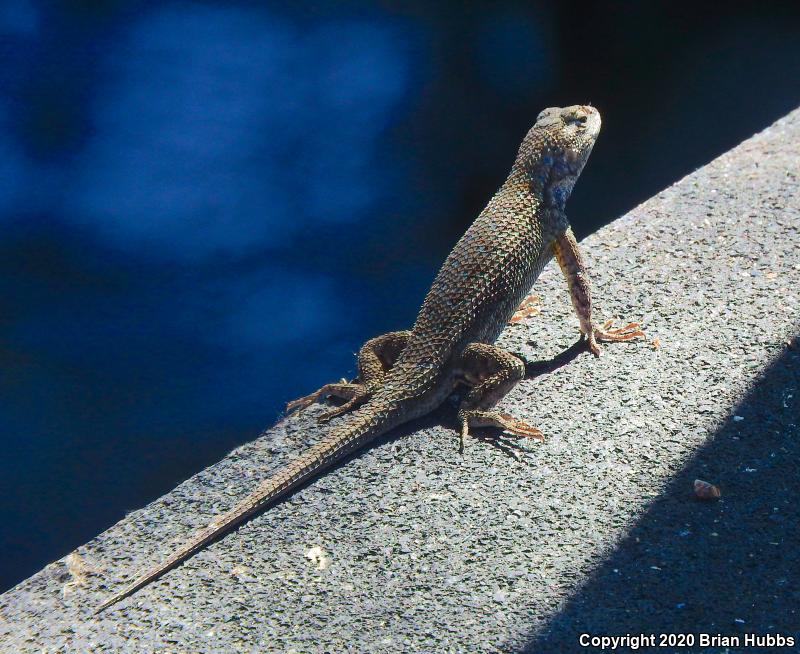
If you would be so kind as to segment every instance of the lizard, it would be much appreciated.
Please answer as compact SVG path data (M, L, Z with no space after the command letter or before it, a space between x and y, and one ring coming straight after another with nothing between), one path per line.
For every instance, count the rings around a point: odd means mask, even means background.
M144 587L253 514L287 496L310 479L393 428L428 413L444 402L458 386L467 386L458 410L461 452L472 428L497 427L513 437L543 440L542 431L494 407L525 375L525 361L493 344L507 324L531 313L526 295L547 263L555 256L565 277L582 336L593 354L600 356L600 341L625 341L645 335L634 322L618 329L610 329L612 320L600 326L592 320L592 304L588 273L565 212L565 204L589 156L602 126L599 112L590 105L543 109L522 141L508 178L450 252L427 294L412 329L384 334L366 342L357 354L358 376L354 381L327 384L312 394L287 404L288 413L333 396L346 402L318 416L322 424L338 417L325 437L262 482L256 490L191 538L164 561L140 575L96 609L97 614Z

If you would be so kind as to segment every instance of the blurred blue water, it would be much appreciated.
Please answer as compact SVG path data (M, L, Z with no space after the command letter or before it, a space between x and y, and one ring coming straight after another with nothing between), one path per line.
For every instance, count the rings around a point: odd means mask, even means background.
M214 457L273 421L283 404L322 375L337 377L353 367L350 357L360 333L349 326L363 321L364 308L348 299L350 283L336 284L325 261L308 261L302 248L303 240L324 239L325 229L350 230L392 202L403 207L401 183L382 134L407 111L412 98L409 53L415 35L399 20L351 17L300 23L274 11L243 6L172 4L136 11L119 21L113 12L100 23L111 35L86 30L87 17L72 14L72 42L31 44L26 74L11 80L0 119L0 232L4 255L0 422L6 454L0 474L15 495L3 494L0 546L16 560L35 559L43 540L51 547L68 540L95 492L117 503L110 516L173 483L175 465L127 465L169 439ZM22 46L40 36L35 6L19 2L0 13L0 28ZM48 522L54 495L67 505ZM38 523L44 532L32 540L29 531Z
M510 1L469 11L458 4L390 9L378 3L330 5L233 2L170 2L58 3L6 0L0 7L0 441L0 588L16 582L220 456L274 421L286 401L354 371L353 354L364 340L384 331L408 327L442 257L505 175L519 140L543 106L595 100L605 115L605 137L571 204L579 233L607 220L800 102L794 71L799 58L791 23L765 19L724 25L712 11L706 18L717 40L681 41L682 17L656 5L640 11L684 50L670 51L661 37L623 26L613 39L602 31L604 15ZM756 97L722 113L713 80L720 75L725 95L747 80ZM654 60L676 63L660 88L651 73ZM617 63L630 60L621 40L627 38L642 56L622 74ZM707 56L687 79L681 72L702 47ZM743 43L752 48L732 64L730 49ZM674 133L691 134L691 153ZM658 89L661 103L643 101Z
M197 262L212 256L241 256L283 244L302 230L326 222L356 222L388 197L392 175L387 162L377 159L378 137L397 117L409 84L408 55L392 23L362 20L327 22L302 32L281 17L250 9L210 7L172 8L145 15L108 53L100 74L108 81L91 106L93 133L68 181L67 220L94 230L111 243L137 252L145 248L162 260Z

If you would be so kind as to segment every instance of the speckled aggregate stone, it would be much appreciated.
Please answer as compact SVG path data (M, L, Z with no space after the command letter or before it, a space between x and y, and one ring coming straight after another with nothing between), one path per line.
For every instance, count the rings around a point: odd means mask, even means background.
M3 595L0 601L0 649L4 652L444 652L579 651L578 634L619 635L630 633L791 634L800 641L800 518L797 499L800 494L800 342L786 345L800 330L800 109L629 213L582 243L592 275L597 316L643 320L650 341L606 345L601 359L574 350L519 384L500 406L539 427L547 435L546 443L524 443L519 461L501 449L473 440L459 456L452 405L398 430L206 549L108 612L93 617L92 610L127 578L154 562L254 488L258 482L325 433L312 419L321 406L286 420L142 510L133 513L67 558L53 563ZM562 277L552 263L536 285L543 313L504 331L500 345L533 361L550 360L576 342L578 330ZM720 484L723 498L711 503L696 502L691 491L695 476ZM722 646L699 647L691 651L725 652Z

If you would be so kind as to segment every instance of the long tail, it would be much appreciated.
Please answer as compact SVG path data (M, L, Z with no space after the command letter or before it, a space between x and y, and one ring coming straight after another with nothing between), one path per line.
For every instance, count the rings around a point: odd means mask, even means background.
M117 603L158 578L215 539L250 516L286 495L319 473L387 431L397 424L395 407L381 403L376 403L374 399L352 414L346 423L335 428L322 440L264 482L254 491L232 509L215 520L207 527L199 532L164 561L145 572L122 590L106 601L95 610L96 614Z

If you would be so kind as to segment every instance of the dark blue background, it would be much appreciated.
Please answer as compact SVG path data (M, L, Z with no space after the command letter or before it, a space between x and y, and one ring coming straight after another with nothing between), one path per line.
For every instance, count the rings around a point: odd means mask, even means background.
M404 3L286 3L3 0L0 6L0 419L0 590L17 582L247 440L277 418L285 402L354 371L353 354L369 336L409 326L440 261L506 175L521 137L544 106L592 102L604 115L604 131L569 208L578 235L585 235L800 104L800 31L797 13L756 4L735 9L675 3Z

